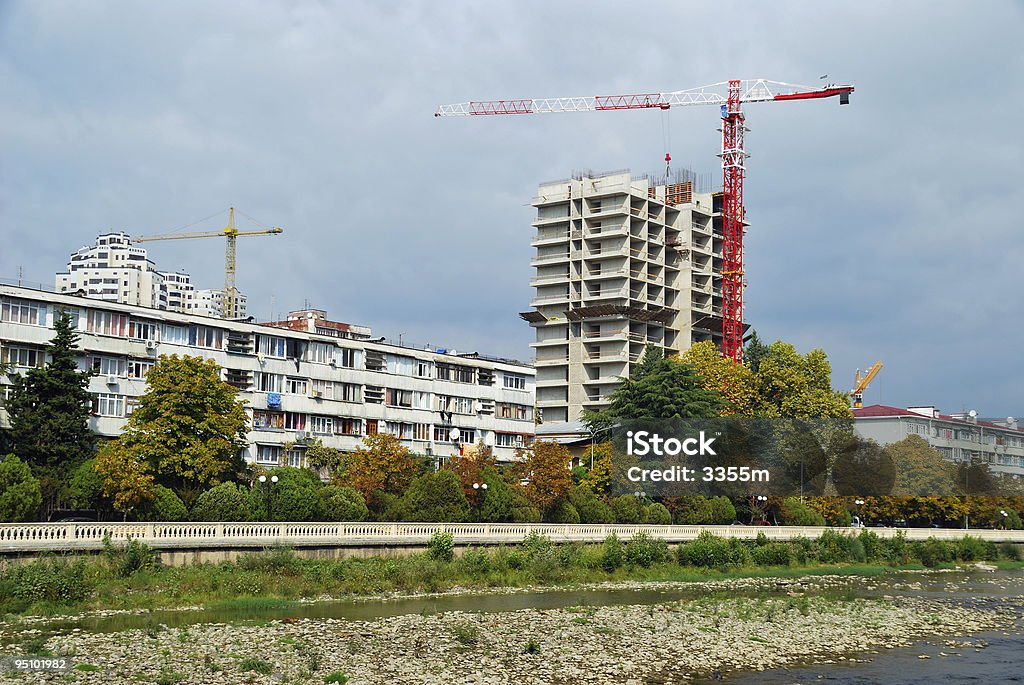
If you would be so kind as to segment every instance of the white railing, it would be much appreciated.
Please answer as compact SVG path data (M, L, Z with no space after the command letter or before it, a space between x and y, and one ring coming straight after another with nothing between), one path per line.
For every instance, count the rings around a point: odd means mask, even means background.
M460 545L515 544L533 531L545 535L557 542L599 542L612 532L624 540L640 532L671 542L683 542L695 539L705 529L721 537L751 539L762 533L770 540L780 540L819 536L828 528L788 526L715 526L595 524L399 523L266 523L224 522L220 523L48 523L0 524L0 552L82 551L102 549L105 535L115 544L134 539L158 549L209 548L260 548L272 545L358 547L362 546L425 545L435 532L450 532ZM870 528L879 537L890 538L902 533L910 540L939 539L958 539L967 534L995 542L1024 543L1024 531L941 529L916 529ZM855 535L858 529L837 529Z

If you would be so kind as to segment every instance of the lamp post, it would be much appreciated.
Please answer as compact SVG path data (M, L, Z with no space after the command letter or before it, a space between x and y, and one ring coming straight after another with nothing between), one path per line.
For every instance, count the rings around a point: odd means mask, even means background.
M489 485L485 482L474 482L472 486L474 490L475 500L475 504L478 506L485 495Z
M861 526L863 526L862 507L865 503L865 499L857 498L854 502L857 507L857 512L858 514L857 519Z
M1002 515L1003 519L1002 521L1003 529L1006 530L1008 529L1008 512L1004 510L1000 510L1000 514Z
M767 505L768 497L763 495L757 495L755 499L757 503L757 513L761 513L761 520L766 520L766 513L764 509ZM753 518L752 521L753 524Z
M267 514L268 521L273 521L272 510L272 499L271 486L279 481L278 475L274 475L270 477L269 482L266 475L260 475L258 480L264 488L266 501L267 501Z
M591 441L590 464L590 470L593 471L594 465L594 455L596 447L596 436L601 433L611 430L614 426L607 426L597 430L591 430L590 433Z

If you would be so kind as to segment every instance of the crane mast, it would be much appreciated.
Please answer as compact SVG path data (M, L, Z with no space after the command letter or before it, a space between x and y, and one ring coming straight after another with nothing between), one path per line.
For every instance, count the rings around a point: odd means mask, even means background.
M229 210L229 218L228 225L220 231L213 231L182 233L169 233L138 237L134 238L135 242L150 242L155 241L222 237L226 239L225 265L225 278L223 296L223 318L230 319L237 317L237 293L236 282L237 260L237 238L241 236L274 235L283 233L283 229L276 227L261 230L239 231L235 224L235 210L232 206Z
M735 79L693 89L661 93L533 99L475 101L439 106L434 117L507 115L641 109L667 110L675 106L720 105L722 114L722 131L723 207L722 214L723 234L722 289L722 356L742 364L743 344L743 290L744 286L743 243L744 210L743 195L745 168L744 115L741 109L743 103L817 99L838 97L841 105L848 104L854 86L829 84L819 89L763 79L741 80Z

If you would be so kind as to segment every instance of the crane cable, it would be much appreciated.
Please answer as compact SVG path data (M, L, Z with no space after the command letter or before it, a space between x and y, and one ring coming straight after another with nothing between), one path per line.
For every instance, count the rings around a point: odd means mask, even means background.
M669 180L671 157L670 153L671 145L671 122L669 110L662 108L661 115L663 145L666 151L664 160L666 165L665 178L667 184Z

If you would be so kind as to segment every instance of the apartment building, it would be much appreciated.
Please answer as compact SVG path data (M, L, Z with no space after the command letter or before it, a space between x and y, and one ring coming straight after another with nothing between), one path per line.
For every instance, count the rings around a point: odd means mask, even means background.
M911 435L918 435L950 461L987 464L992 472L1003 473L1017 477L1024 476L1024 430L1014 418L987 420L978 418L976 411L945 415L933 406L901 408L882 405L872 405L853 410L855 434L885 445L898 442Z
M198 315L220 317L224 311L223 290L195 290L189 274L180 272L161 272L149 257L146 249L133 245L129 235L121 231L98 235L93 245L83 247L71 255L65 272L55 274L55 289L61 293L78 293L86 297L165 310L196 313ZM236 309L239 318L246 317L246 296L237 292Z
M537 211L532 247L536 247L533 308L519 315L536 329L535 358L538 406L545 422L577 422L583 409L598 410L607 406L607 397L631 371L649 343L680 353L699 340L721 341L721 286L722 238L720 193L698 192L699 181L691 172L679 172L668 184L624 171L601 174L587 173L540 185L533 205Z
M305 444L314 438L343 451L357 448L366 434L391 432L416 453L446 458L462 446L483 440L501 460L513 460L515 448L533 441L534 369L519 362L386 343L383 338L371 339L368 327L328 321L322 309L293 312L286 321L263 324L224 320L0 284L0 359L13 365L14 372L45 363L45 345L53 337L52 324L60 308L71 313L80 336L80 368L94 368L100 373L89 382L95 399L90 426L100 436L117 437L147 387L145 377L161 354L180 354L212 359L220 366L223 380L239 389L251 421L245 459L258 464L303 464ZM0 376L0 400L5 397L10 377ZM0 408L0 423L5 423L8 415ZM285 445L295 444L286 455Z

